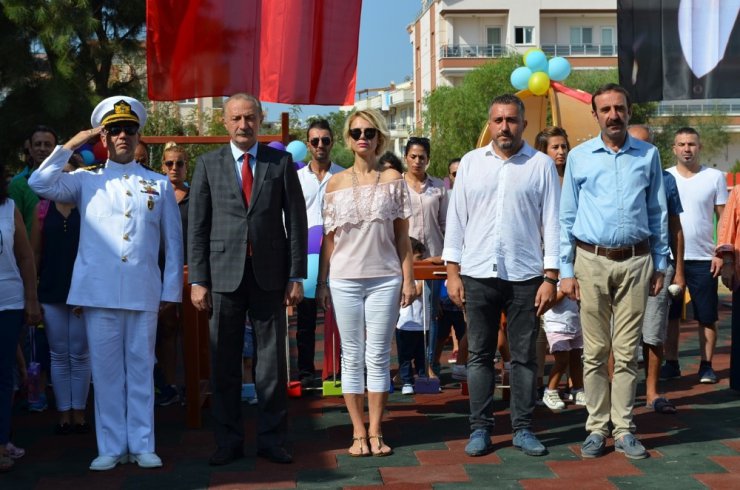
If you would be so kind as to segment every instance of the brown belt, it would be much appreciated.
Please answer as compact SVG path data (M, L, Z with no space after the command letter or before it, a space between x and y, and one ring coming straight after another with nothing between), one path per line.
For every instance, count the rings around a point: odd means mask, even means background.
M636 256L643 256L650 253L650 247L649 240L647 239L632 246L614 248L610 248L597 246L578 240L576 240L577 247L587 251L614 261L623 261Z

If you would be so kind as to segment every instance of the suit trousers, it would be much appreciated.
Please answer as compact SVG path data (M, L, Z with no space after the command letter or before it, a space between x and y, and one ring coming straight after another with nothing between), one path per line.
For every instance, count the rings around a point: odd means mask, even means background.
M641 337L643 317L646 306L653 267L650 255L638 256L622 261L614 261L578 248L576 255L574 269L580 288L580 314L584 344L584 385L589 416L586 425L588 433L597 433L605 437L609 436L609 420L613 425L613 435L615 439L635 430L632 411L634 403L638 372L637 347ZM614 352L614 373L610 384L607 368L610 351ZM611 326L612 314L615 320L613 330Z
M212 370L211 381L211 412L215 422L215 441L219 448L234 448L243 446L245 433L242 415L241 391L242 385L242 349L244 341L244 326L247 312L252 325L255 343L254 364L256 389L258 400L257 448L265 448L285 445L287 430L287 363L285 349L287 326L283 301L285 290L267 291L260 288L255 280L251 259L247 257L243 278L238 288L232 292L212 292L213 312L210 322L210 337Z
M83 312L90 354L94 390L96 435L99 455L116 457L127 454L153 453L155 449L154 418L154 388L153 381L154 353L157 319L157 312L85 307Z

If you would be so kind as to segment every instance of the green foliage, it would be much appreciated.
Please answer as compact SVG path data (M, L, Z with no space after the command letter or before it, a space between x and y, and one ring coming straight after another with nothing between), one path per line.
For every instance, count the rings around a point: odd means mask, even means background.
M433 175L444 176L447 172L447 163L451 158L460 157L475 147L479 135L487 119L487 111L491 100L498 95L514 92L509 80L511 72L517 67L521 58L517 57L503 58L495 62L485 64L469 73L458 87L440 87L425 96L424 134L431 135L431 162L428 172Z
M730 168L727 172L733 174L740 173L740 160L736 159L734 163Z
M673 115L669 117L652 120L654 127L658 128L655 137L655 145L659 148L662 165L665 169L675 165L675 156L673 152L673 147L675 132L682 127L693 127L700 135L702 145L701 154L701 162L711 166L710 160L721 155L729 142L730 136L726 128L730 124L728 116L716 113L709 116L703 116L694 120L684 115Z
M145 0L3 0L0 9L0 51L3 62L0 68L0 85L4 96L0 101L0 158L14 158L33 125L42 124L53 126L64 140L90 125L89 119L92 109L99 100L113 94L140 96L146 81L141 76L144 61L142 37L145 25Z

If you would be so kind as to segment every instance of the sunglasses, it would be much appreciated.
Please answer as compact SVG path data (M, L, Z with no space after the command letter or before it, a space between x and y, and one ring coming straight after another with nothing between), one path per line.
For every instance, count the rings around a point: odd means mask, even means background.
M318 147L320 142L325 146L329 146L332 142L332 141L330 137L322 137L320 138L316 137L309 140L310 144L314 147Z
M364 133L366 140L371 140L375 138L378 132L377 128L355 128L349 130L349 134L352 139L356 141L360 139Z
M135 135L138 132L139 128L138 126L128 126L112 125L106 127L105 130L107 133L113 136L118 136L123 131L126 135L131 136Z
M186 163L182 160L179 160L175 161L165 161L164 164L167 168L172 168L174 164L178 168L182 168L185 164Z

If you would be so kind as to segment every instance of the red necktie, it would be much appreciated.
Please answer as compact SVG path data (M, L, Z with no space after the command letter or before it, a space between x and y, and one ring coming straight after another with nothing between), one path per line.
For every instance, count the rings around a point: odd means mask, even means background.
M245 152L243 159L241 172L242 184L242 189L246 204L248 208L249 206L252 193L253 181L253 173L250 164L250 154Z

